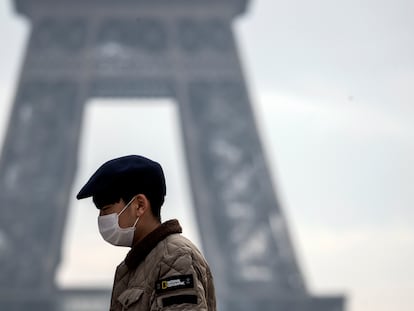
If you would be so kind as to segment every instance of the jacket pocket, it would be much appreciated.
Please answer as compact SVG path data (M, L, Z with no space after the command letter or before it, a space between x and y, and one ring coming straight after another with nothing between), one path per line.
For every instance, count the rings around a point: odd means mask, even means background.
M118 298L118 300L121 304L123 306L123 310L126 310L132 305L139 301L144 292L144 290L139 288L132 288L125 290Z

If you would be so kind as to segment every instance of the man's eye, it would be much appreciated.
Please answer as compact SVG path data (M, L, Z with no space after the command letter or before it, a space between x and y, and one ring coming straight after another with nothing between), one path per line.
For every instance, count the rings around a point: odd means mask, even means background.
M112 206L106 206L102 208L101 211L104 212L110 210Z

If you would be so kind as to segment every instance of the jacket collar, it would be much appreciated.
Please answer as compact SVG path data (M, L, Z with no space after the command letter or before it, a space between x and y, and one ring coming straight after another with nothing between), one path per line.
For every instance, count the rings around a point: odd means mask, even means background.
M147 235L141 241L134 245L127 255L125 259L125 263L127 267L131 270L137 268L138 266L146 257L159 242L163 240L168 236L172 234L178 233L182 233L182 229L177 219L173 219L163 223L158 227Z

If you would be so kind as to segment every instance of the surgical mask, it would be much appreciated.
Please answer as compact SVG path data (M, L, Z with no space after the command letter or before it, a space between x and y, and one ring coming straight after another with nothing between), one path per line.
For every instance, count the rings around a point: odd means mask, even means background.
M116 246L120 246L131 247L133 242L134 234L139 217L137 219L132 227L122 228L119 225L119 216L127 209L134 199L135 197L121 210L120 214L114 213L98 217L98 225L100 233L104 240L111 244Z

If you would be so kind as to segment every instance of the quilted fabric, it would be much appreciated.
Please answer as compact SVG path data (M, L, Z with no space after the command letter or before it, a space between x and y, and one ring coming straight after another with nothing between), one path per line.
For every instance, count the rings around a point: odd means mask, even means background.
M193 243L174 230L165 234L170 224L177 225L182 232L177 220L173 220L161 225L159 231L161 231L160 239L144 258L127 255L128 265L124 261L117 267L112 294L110 310L116 311L127 310L135 311L162 310L200 310L216 311L215 295L212 275L208 265L202 254ZM192 275L193 282L190 287L180 288L162 291L156 291L156 283L164 279ZM193 302L186 302L180 303L180 297L193 298L196 295L197 299L189 299ZM130 263L134 258L137 264ZM166 301L175 302L167 305Z

